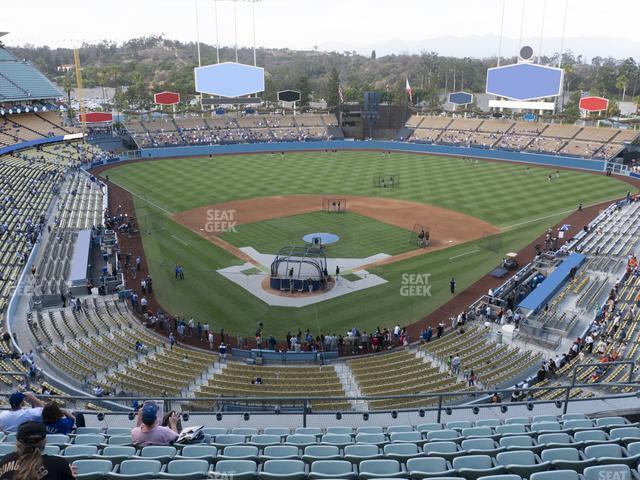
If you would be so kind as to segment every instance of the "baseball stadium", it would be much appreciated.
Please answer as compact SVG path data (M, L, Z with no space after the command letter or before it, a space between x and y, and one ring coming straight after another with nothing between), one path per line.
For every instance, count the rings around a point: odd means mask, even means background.
M557 13L543 9L539 46L522 36L533 17L517 14L521 40L513 52L504 34L507 1L495 1L498 55L481 61L428 54L369 55L306 51L307 72L296 83L286 75L297 68L294 52L256 47L256 25L270 1L195 1L194 40L184 43L160 37L42 49L10 40L13 33L0 33L0 235L0 478L157 479L318 480L322 479L619 480L638 478L640 465L639 355L640 337L640 163L640 133L635 92L640 70L634 59L579 61L564 46L565 27L573 21L567 0ZM551 16L562 20L562 39L555 57L542 54L544 26ZM356 81L356 71L376 62L380 71L399 56L406 67L388 68L395 80ZM199 22L213 11L216 41L212 47L200 39ZM235 29L235 46L219 42L218 21ZM253 47L238 47L241 30L253 31ZM330 69L317 58L333 55L344 63ZM163 59L162 54L180 60L180 74Z

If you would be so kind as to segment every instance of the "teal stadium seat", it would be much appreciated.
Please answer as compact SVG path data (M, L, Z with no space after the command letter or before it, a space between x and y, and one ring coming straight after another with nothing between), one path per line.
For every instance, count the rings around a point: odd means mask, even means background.
M354 464L358 464L366 460L382 459L383 457L378 446L371 444L357 444L355 445L349 445L344 448L344 459Z
M293 445L298 447L303 448L307 446L317 444L316 437L313 435L301 434L297 434L290 435L286 437L285 444L289 445Z
M279 459L299 459L299 451L298 447L293 446L289 445L272 445L264 448L262 455L259 456L260 461L263 461Z
M583 474L584 480L629 480L635 478L632 474L632 472L628 466L623 464L612 464L608 465L598 465L589 467L585 469Z
M209 464L206 460L190 459L177 459L169 462L166 468L166 472L161 472L158 477L161 478L175 480L197 480L205 478L209 469Z
M68 462L72 463L76 460L87 459L97 455L98 451L98 447L95 445L69 445L64 449L63 455Z
M108 459L115 465L119 464L123 461L132 458L136 453L136 448L132 446L120 445L114 445L112 446L108 445L101 451L100 458Z
M72 463L76 470L76 479L81 480L100 480L106 477L106 475L112 471L113 467L111 461L103 459L79 459Z
M150 459L159 461L163 464L168 462L175 457L177 452L175 447L171 446L157 445L143 447L140 452L140 457L144 459Z
M325 445L329 445L338 446L339 448L343 448L346 446L354 443L351 434L324 434L321 439L321 444Z
M253 480L257 478L257 466L256 462L248 460L221 460L216 462L214 469L214 473L218 476L214 478L218 478L223 475L226 475L235 480Z
M384 457L387 458L397 460L403 463L412 458L422 456L423 454L417 445L413 443L393 443L384 446L383 449Z
M505 473L505 469L502 465L497 465L489 455L463 455L455 458L452 463L452 467L456 470L458 474L468 480L477 480L479 477L491 475L497 475Z
M341 458L340 454L340 450L337 446L327 445L312 445L306 447L302 456L302 460L306 463L311 463L315 461L324 460L337 460ZM349 448L349 446L344 449Z
M249 460L256 461L258 457L259 450L257 446L243 445L231 445L224 448L222 454L219 454L218 458L224 460Z
M499 453L496 457L497 464L504 466L508 473L515 474L527 478L533 473L547 470L551 466L550 462L542 462L539 457L531 451L525 450L521 450L519 451L510 451Z
M100 434L85 434L81 435L77 435L74 440L74 445L100 445L105 443L105 436Z
M261 435L255 435L251 436L250 441L246 443L250 444L248 445L253 445L261 448L272 445L279 445L281 442L281 436L277 435L267 435L263 434Z
M427 443L423 446L423 450L426 456L432 456L441 457L450 461L459 456L464 454L465 452L461 451L457 443L449 441L444 441L442 442L433 442Z
M212 464L216 459L218 451L216 447L209 445L185 445L182 449L180 455L175 457L177 459L194 459L205 460Z
M162 463L156 460L142 459L129 459L122 462L115 472L109 473L106 476L107 479L118 480L146 480L156 478L162 469Z
M592 466L596 464L596 459L585 459L584 457L578 449L571 447L565 447L563 448L552 448L546 449L541 452L541 457L543 461L549 461L554 469L559 470L573 470L582 473L585 468Z
M537 472L532 474L529 480L580 480L580 476L577 471L571 470L555 470L553 471L541 472Z
M378 459L374 460L365 460L360 463L359 468L359 478L362 480L376 479L391 478L402 478L404 474L401 469L401 465L398 461L389 459Z
M456 472L445 459L436 457L428 458L423 457L409 459L406 463L406 469L412 480L421 480L426 478L430 478L448 476L455 476Z
M308 477L311 480L339 479L352 480L356 480L357 476L354 470L351 462L343 460L320 460L312 463Z
M388 443L387 438L383 433L358 433L355 438L355 442L357 443L372 444L381 447Z
M259 478L262 480L303 480L306 478L305 465L301 460L268 460L263 464L262 469L259 473Z

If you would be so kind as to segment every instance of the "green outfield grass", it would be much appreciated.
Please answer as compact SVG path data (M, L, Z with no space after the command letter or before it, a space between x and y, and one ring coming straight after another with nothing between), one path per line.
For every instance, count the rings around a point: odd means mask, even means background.
M516 251L529 243L549 226L561 220L581 202L585 205L607 201L624 196L629 185L614 178L574 171L562 171L551 183L546 178L556 170L532 167L529 174L525 174L525 166L487 161L471 164L455 158L395 153L388 158L377 152L341 152L337 154L308 152L273 156L265 154L151 161L118 166L107 172L111 180L132 192L143 235L145 251L154 280L154 288L162 305L173 313L211 322L215 329L252 334L258 321L263 321L267 330L281 336L288 330L311 328L314 332L342 332L355 324L366 330L380 326L412 323L440 306L449 299L448 281L455 276L459 292L496 266L505 251ZM387 284L301 309L274 308L268 306L216 273L218 269L242 262L198 235L172 221L169 214L196 207L235 199L304 193L309 194L345 194L388 197L432 204L476 216L502 228L502 252L486 250L476 241L377 268L373 271L387 280ZM409 274L431 274L431 296L405 297L402 288ZM373 188L373 175L386 173L399 174L400 189ZM175 282L172 271L176 261L185 267L186 281ZM397 248L406 249L409 236L403 235ZM247 238L257 233L247 229ZM319 231L332 231L328 228L313 228ZM288 235L298 235L293 229Z
M341 240L325 247L326 257L341 258L362 258L381 253L392 255L415 249L417 244L409 244L410 231L364 216L349 212L337 214L329 214L325 212L313 212L236 226L235 231L222 234L223 239L238 247L252 246L261 253L276 254L281 247L288 245L303 245L303 235L315 232L329 232L339 236Z

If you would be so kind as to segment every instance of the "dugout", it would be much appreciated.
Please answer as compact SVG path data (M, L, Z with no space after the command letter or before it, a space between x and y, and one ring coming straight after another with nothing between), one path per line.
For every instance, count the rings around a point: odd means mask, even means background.
M321 248L307 245L305 246L287 246L280 249L271 265L270 287L277 290L304 292L309 292L309 285L312 291L322 290L327 287L328 275L326 256Z

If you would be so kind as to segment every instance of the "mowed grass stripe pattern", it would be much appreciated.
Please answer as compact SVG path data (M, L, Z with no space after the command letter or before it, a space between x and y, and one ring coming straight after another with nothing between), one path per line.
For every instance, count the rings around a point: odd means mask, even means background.
M541 220L514 227L500 235L502 252L484 250L477 241L376 268L373 272L387 279L387 284L301 309L270 307L215 272L219 269L242 262L198 235L175 223L162 211L139 198L134 200L143 235L145 251L154 280L154 287L162 305L172 313L211 322L212 328L245 335L253 334L258 321L264 322L266 330L282 338L287 331L308 328L315 332L343 333L355 325L368 332L377 326L406 325L418 320L450 299L449 280L455 276L459 292L494 268L506 251L517 251L566 215L553 215L575 208L581 200L585 205L625 195L628 185L618 179L578 172L562 171L559 179L549 183L546 178L555 169L535 168L526 176L524 166L482 161L472 166L459 159L416 155L392 154L390 160L377 152L344 152L335 154L313 153L286 154L284 159L267 155L250 155L153 161L122 165L107 172L112 181L172 212L233 199L273 195L338 193L396 198L436 204L476 216L502 227L545 217ZM410 274L431 274L431 296L404 296L402 288ZM400 174L401 188L394 190L373 188L373 174ZM176 261L185 266L186 280L179 282L174 279L173 268Z
M276 254L280 248L289 245L304 245L303 236L311 233L326 232L336 234L341 238L338 242L325 246L326 256L334 258L363 258L382 253L393 255L415 249L416 243L409 245L410 231L354 213L347 212L338 214L322 212L291 216L236 226L233 230L220 235L223 239L238 247L252 246L261 253Z
M559 178L550 182L546 179L556 169L531 167L529 174L525 174L526 166L486 161L470 164L461 159L423 155L393 153L389 158L378 152L304 152L287 154L283 157L267 154L222 156L211 158L192 158L144 162L120 166L109 171L110 179L170 212L178 212L199 206L237 199L276 195L309 194L347 194L395 198L437 205L475 216L500 227L575 208L580 201L587 204L624 196L629 186L618 179L574 171L562 171ZM373 176L380 174L398 174L401 186L398 190L373 187Z

